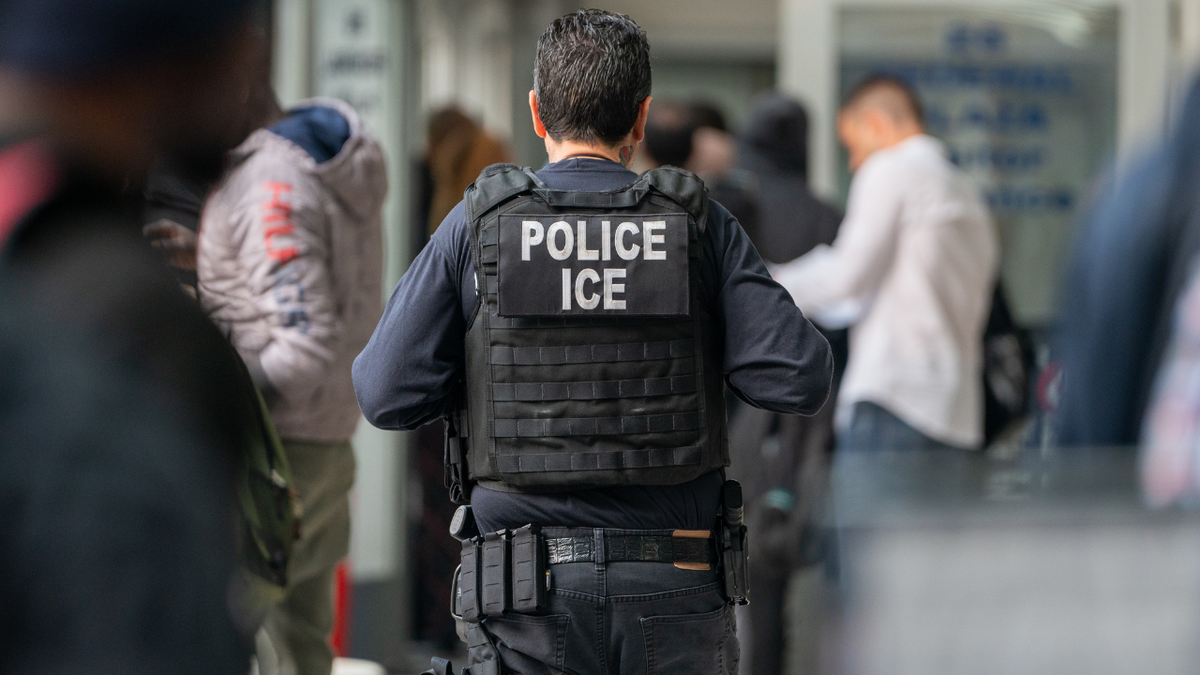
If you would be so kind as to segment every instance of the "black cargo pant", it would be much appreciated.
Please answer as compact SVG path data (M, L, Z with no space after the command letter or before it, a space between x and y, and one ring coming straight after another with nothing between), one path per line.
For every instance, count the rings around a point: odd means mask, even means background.
M567 673L574 675L737 675L739 652L733 609L725 601L718 572L679 569L669 563L645 562L580 563L550 565L552 581L547 610L534 615L508 614L468 626L470 675L545 675Z

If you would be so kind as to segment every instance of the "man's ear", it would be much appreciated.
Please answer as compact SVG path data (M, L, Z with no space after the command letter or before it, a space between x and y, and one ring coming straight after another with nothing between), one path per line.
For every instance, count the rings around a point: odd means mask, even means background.
M529 104L531 112L533 125L536 135L541 138L545 139L548 135L545 126L540 118L538 103L535 91L531 90L529 93Z
M653 97L647 96L639 105L637 117L633 128L631 132L633 142L638 143L644 140L649 108Z

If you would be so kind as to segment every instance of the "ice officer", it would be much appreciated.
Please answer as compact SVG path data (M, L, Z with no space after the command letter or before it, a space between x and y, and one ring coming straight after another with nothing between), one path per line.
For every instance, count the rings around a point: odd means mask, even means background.
M464 545L455 609L466 622L470 673L737 673L738 648L731 604L745 601L744 537L736 488L722 478L728 460L724 386L750 404L784 413L814 414L827 399L833 367L828 344L772 279L738 222L708 196L702 181L684 170L663 167L639 176L628 170L643 139L652 88L647 34L627 15L583 9L554 21L539 40L530 103L534 128L545 141L550 163L538 172L501 164L486 168L399 283L371 340L352 370L360 407L375 426L405 430L448 417L447 474L453 495L470 501L479 534L460 532Z

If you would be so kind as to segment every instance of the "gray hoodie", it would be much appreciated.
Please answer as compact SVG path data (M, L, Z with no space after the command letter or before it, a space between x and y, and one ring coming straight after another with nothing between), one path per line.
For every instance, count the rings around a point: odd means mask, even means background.
M198 261L199 293L204 307L231 338L265 393L277 428L283 439L334 442L348 439L357 427L359 412L351 380L351 364L367 343L381 314L382 208L388 187L382 150L347 103L330 99L312 99L293 108L293 122L256 131L232 153L229 172L207 202L201 221ZM333 120L333 130L321 127L320 117ZM301 115L316 110L315 122Z

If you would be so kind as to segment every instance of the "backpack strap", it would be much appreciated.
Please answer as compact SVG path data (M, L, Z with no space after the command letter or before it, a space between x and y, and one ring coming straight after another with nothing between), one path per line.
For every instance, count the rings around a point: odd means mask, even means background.
M49 151L39 141L26 141L0 151L0 251L4 248L25 218L51 197L58 185L60 176L56 164Z

